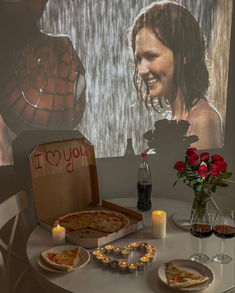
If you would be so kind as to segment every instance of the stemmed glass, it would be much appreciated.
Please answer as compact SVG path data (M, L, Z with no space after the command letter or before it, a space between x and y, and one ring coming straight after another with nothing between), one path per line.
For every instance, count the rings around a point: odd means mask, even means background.
M211 236L212 234L212 226L211 215L209 210L206 210L204 215L200 215L197 210L195 210L191 218L191 227L190 231L193 236L198 238L199 240L199 246L198 253L196 253L190 256L190 259L197 262L204 263L208 262L210 258L206 255L201 252L202 243L202 238L206 238Z
M215 235L216 236L222 239L221 246L221 253L216 255L211 259L216 262L222 264L227 264L231 262L232 258L229 256L224 254L224 240L227 239L233 238L235 235L235 211L230 209L221 209L217 211L217 212L213 226L213 231Z

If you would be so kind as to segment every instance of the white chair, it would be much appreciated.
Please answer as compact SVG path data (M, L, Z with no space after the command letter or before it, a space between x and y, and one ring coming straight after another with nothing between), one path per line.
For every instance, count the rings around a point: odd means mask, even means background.
M23 283L23 276L25 280L26 278L25 274L29 272L29 267L27 261L23 257L19 256L13 248L13 242L15 237L17 225L19 221L19 216L22 215L25 210L28 206L27 195L25 191L20 191L4 201L0 205L0 231L5 227L12 218L13 222L11 226L11 230L9 234L7 243L0 238L0 293L8 293L19 292L18 289L20 283ZM13 259L24 263L24 269L18 274L16 278L12 282L12 272L14 271L13 264L14 264ZM25 292L36 292L31 288L23 287ZM22 217L24 220L24 225L27 225L27 221ZM35 278L33 282L37 283ZM43 290L38 291L43 293Z

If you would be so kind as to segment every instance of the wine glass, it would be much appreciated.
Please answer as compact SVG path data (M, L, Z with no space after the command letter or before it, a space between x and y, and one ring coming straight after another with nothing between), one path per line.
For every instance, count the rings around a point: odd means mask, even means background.
M199 210L195 210L191 218L191 227L190 231L193 236L198 238L199 240L199 246L198 253L196 253L190 256L190 259L201 263L205 263L209 261L210 259L209 257L201 252L202 242L202 238L206 238L211 236L212 234L212 226L211 215L209 210L206 210L204 214L202 215L197 211Z
M235 235L235 214L234 210L228 209L220 209L219 211L218 209L216 216L213 226L213 231L215 235L216 236L222 239L221 246L221 253L216 255L211 259L216 262L222 264L227 264L231 262L232 258L229 256L224 254L224 243L225 239L229 239L234 237Z

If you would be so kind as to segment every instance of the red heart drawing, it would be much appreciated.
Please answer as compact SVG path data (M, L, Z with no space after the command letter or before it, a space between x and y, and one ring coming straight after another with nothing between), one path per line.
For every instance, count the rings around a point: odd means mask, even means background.
M53 151L55 152L51 151L48 151L46 154L46 159L48 163L54 166L58 166L59 163L61 158L61 153L57 150Z

